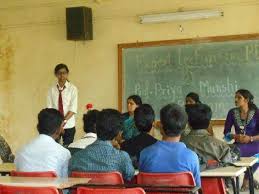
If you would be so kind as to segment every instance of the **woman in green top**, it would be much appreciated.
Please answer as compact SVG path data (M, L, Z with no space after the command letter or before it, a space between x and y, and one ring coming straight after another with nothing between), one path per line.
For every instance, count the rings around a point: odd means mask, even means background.
M132 95L128 97L127 102L127 110L129 111L123 114L124 118L124 126L123 133L122 135L125 140L131 139L131 138L136 136L140 133L139 132L135 125L134 120L134 112L136 108L142 104L142 101L140 96L136 95Z

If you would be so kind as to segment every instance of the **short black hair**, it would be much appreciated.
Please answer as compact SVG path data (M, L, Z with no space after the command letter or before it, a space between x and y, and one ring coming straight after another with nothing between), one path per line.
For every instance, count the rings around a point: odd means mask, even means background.
M140 96L138 95L132 95L128 97L127 100L128 100L132 99L135 103L135 104L139 106L140 105L142 104L142 100Z
M60 69L66 69L67 73L69 73L69 70L66 64L61 63L57 65L56 66L54 70L54 74L56 75Z
M199 100L199 95L198 94L194 92L191 92L187 94L186 97L187 98L188 97L192 99L195 103L201 103L200 98Z
M134 114L134 121L136 126L139 131L144 132L149 132L152 128L153 123L155 119L155 114L153 108L148 104L143 104L141 105L135 109Z
M85 133L91 133L89 132L96 133L96 127L97 115L99 112L98 110L94 109L93 110L89 110L88 112L83 115L83 119L84 127L83 126Z
M123 119L122 115L118 110L112 109L104 109L98 113L97 117L97 121L96 125L97 135L98 139L105 141L107 140L111 140L117 136L120 131L122 131L123 127Z
M169 104L165 106L160 110L160 118L165 134L170 137L175 137L181 135L181 134L186 126L187 122L187 115L184 109L183 108L176 104Z
M186 105L186 110L188 117L188 121L191 128L195 130L198 129L207 129L210 123L210 122L212 115L212 111L210 107L208 105L204 104L189 104L191 105Z
M39 133L42 134L49 135L49 136L53 135L56 131L58 129L59 129L64 119L63 115L57 110L52 108L46 108L42 110L41 110L38 115L38 121L37 128Z

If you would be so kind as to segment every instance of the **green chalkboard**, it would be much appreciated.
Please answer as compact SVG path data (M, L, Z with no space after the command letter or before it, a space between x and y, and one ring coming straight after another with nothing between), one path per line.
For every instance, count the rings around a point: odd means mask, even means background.
M256 103L259 96L259 46L258 33L251 35L244 35L217 37L212 37L196 39L190 39L170 41L163 41L143 43L119 44L119 107L126 112L126 100L129 95L137 94L142 97L143 102L151 104L155 110L157 118L159 118L159 111L162 106L174 102L184 106L185 95L190 92L195 92L199 94L202 102L209 104L213 111L213 119L225 119L229 109L234 107L234 95L236 90L242 88L248 89L254 94Z

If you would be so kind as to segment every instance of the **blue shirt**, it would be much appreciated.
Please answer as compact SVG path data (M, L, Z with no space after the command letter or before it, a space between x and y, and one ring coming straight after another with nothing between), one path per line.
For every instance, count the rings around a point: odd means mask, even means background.
M17 171L25 171L29 172L38 171L52 171L56 172L59 177L67 177L68 163L71 156L69 150L68 150L59 144L55 142L53 138L47 135L41 134L39 136L26 145L20 150L17 153L15 159L15 163Z
M115 149L112 145L110 141L106 141L96 140L94 143L88 146L84 149L80 151L75 153L72 157L69 164L69 172L76 171L87 172L102 172L117 171L121 173L124 179L129 180L134 176L134 169L131 160L129 156L126 152Z
M184 172L188 171L192 173L194 177L197 186L201 186L200 174L199 163L198 157L196 153L187 148L185 144L181 142L173 142L159 141L154 144L146 148L142 151L140 155L139 166L139 170L143 172L160 173L171 173Z

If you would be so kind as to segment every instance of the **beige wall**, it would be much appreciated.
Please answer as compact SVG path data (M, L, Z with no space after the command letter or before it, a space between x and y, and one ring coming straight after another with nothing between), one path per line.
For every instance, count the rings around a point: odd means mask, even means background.
M113 107L117 109L117 44L141 41L147 41L177 39L236 34L255 33L259 32L259 0L253 0L158 0L73 0L14 0L10 1L0 0L0 77L0 131L8 140L11 146L15 150L28 141L37 134L35 129L37 114L45 105L45 101L47 89L55 80L53 73L53 69L56 64L62 62L68 64L71 70L70 79L79 89L79 108L77 116L78 130L77 136L81 135L81 118L84 111L84 105L88 102L92 102L95 108ZM67 41L65 25L65 7L78 5L92 7L94 18L94 41ZM148 13L154 13L171 12L180 10L209 9L218 8L223 10L225 14L223 18L217 19L144 25L139 24L137 16ZM184 32L179 31L179 24L183 26Z

